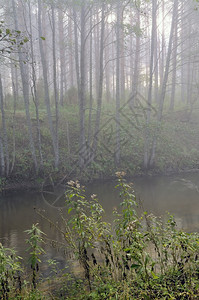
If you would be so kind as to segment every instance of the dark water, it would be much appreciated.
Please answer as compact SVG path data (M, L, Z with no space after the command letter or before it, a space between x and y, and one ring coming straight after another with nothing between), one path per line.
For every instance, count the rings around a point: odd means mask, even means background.
M134 188L136 191L137 199L141 200L145 211L154 213L159 216L164 215L168 211L175 216L178 226L190 232L195 231L199 232L199 172L195 173L189 173L173 176L162 176L135 178L130 181L134 183ZM49 223L40 217L36 212L35 207L44 210L50 219L57 221L59 217L58 209L54 206L63 206L63 200L58 193L61 191L55 191L56 196L48 192L43 199L40 193L32 193L28 192L18 193L14 193L8 196L0 196L0 242L7 247L15 248L22 257L27 256L25 239L27 239L27 235L24 231L31 228L32 223L39 223L42 231L46 233L47 237L60 240L60 237L56 230L49 226ZM120 199L117 191L114 187L117 182L108 182L106 183L96 183L88 186L87 191L88 194L97 194L106 212L106 218L111 221L113 208L118 208L120 204ZM64 259L62 250L58 251L54 249L47 243L44 247L46 252L45 259L56 259L62 263Z

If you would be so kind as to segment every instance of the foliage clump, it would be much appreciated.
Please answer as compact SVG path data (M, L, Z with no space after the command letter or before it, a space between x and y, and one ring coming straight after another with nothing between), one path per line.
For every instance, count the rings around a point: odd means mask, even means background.
M121 209L118 211L114 210L114 220L112 225L104 221L104 211L97 199L97 195L93 195L88 200L84 193L84 187L81 187L78 181L70 181L66 196L67 218L62 217L65 223L65 239L69 248L73 251L75 257L79 262L84 272L83 277L87 280L80 285L76 295L70 295L68 299L77 297L80 299L195 299L199 296L198 284L199 272L199 235L196 233L191 234L178 230L173 216L169 215L166 222L146 212L138 213L138 206L132 185L127 183L124 179L125 172L117 172L118 182L117 188L119 189L121 200Z
M10 294L17 293L21 291L21 282L20 271L22 271L20 264L20 259L22 259L18 256L16 256L16 252L14 250L7 248L3 247L1 243L0 244L0 299L9 299Z
M40 255L44 252L40 245L43 241L42 234L37 225L33 225L32 229L28 231L30 248L30 259L33 273L32 274L30 295L37 295L37 299L148 299L199 299L199 235L195 233L190 234L177 229L175 218L169 214L166 222L160 218L139 210L132 185L124 180L125 172L117 172L118 182L117 188L119 189L121 200L121 209L114 211L114 220L112 225L104 220L104 211L95 194L89 198L85 196L85 191L78 181L69 181L66 196L66 206L60 213L60 222L53 224L51 220L47 220L63 235L63 244L66 251L71 253L72 261L76 267L78 261L80 273L73 273L74 268L71 267L70 272L59 272L56 262L51 263L54 275L49 278L49 288L46 290L46 280L41 284L37 284L36 277L38 269L38 264L41 260ZM5 258L4 267L9 265L9 275L18 272L18 262L10 264L9 252L6 257L4 249L1 245L1 256ZM1 277L1 281L5 283L5 278ZM26 296L22 296L18 299L25 299ZM20 295L28 295L22 293L18 291Z

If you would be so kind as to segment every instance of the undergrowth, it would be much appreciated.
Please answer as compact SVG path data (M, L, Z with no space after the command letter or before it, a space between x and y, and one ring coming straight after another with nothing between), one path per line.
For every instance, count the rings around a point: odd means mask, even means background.
M34 166L30 152L26 146L28 142L28 132L25 123L25 116L23 111L16 111L16 121L15 135L13 138L13 126L11 117L7 119L8 137L10 164L13 166L12 171L6 178L6 183L12 182L16 183L26 181L38 182L36 180L44 181L49 174L53 177L54 181L58 181L68 174L72 177L78 178L85 181L90 179L109 178L116 172L117 166L115 162L116 142L116 133L115 112L105 106L102 111L101 124L98 137L99 141L97 151L94 155L94 159L90 160L87 156L83 173L78 166L79 152L79 129L77 121L78 115L78 109L69 105L60 112L59 127L58 133L60 162L58 170L54 168L54 157L50 134L45 113L40 108L40 117L43 163L37 173L34 168ZM145 111L142 107L138 107L132 116L131 111L127 108L122 109L122 113L120 133L120 167L129 175L142 174L148 172L155 174L176 172L184 170L198 168L199 151L198 136L199 129L198 112L194 111L189 119L184 118L185 108L181 112L180 108L171 114L165 114L160 129L155 116L153 116L148 130L149 134L149 150L152 149L154 135L158 129L157 149L153 168L146 170L143 163L144 156L146 124ZM33 126L33 135L36 142L37 137L37 127L34 115L34 111L32 108L31 115ZM88 112L86 112L85 122L86 134L87 136L88 120ZM89 154L92 150L92 141L86 145ZM93 112L92 119L92 126L95 119L95 112ZM39 153L37 148L36 154L39 162Z

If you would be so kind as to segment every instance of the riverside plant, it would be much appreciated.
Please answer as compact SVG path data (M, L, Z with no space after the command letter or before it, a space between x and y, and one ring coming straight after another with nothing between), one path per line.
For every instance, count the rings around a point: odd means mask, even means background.
M16 252L12 249L4 247L0 242L0 299L4 300L15 299L27 299L31 300L36 299L38 300L43 298L40 292L37 288L37 277L39 270L39 263L41 263L40 255L45 252L41 246L43 242L43 237L44 233L39 229L38 224L33 224L31 229L26 231L30 237L25 242L29 244L29 248L26 250L30 253L29 261L32 270L31 287L32 287L30 291L28 280L27 282L24 276L23 277L24 270L21 264L22 257L16 255Z
M97 299L101 300L112 299L199 299L199 237L197 233L190 234L178 229L174 218L169 214L166 221L145 212L140 213L132 184L127 184L124 178L125 172L117 172L118 183L116 188L120 191L121 207L118 211L114 210L114 220L112 225L104 221L104 211L95 194L88 198L85 194L85 190L78 181L69 181L66 196L66 206L60 213L60 221L55 223L46 218L62 235L64 240L62 244L67 252L72 253L72 262L78 261L83 272L77 275L64 274L57 276L52 291L48 290L48 296L45 292L45 299ZM43 239L43 234L38 227L38 223L26 232L30 235L28 240L32 272L31 289L25 298L19 296L18 299L44 299L38 288L37 282L39 281L38 267L41 260L40 256L44 251L42 247ZM0 289L4 288L5 299L17 299L9 297L10 289L16 293L16 284L13 280L20 269L19 258L12 256L10 250L5 250L1 245L0 250L0 269L5 271L0 272L1 285ZM50 264L54 266L52 272L56 274L57 262L51 261ZM8 283L5 274L10 274Z
M39 229L38 224L33 224L31 229L25 231L29 236L29 237L26 241L26 242L29 246L27 250L29 253L29 261L32 271L32 281L31 279L32 287L35 291L36 290L37 282L37 277L39 270L39 265L41 262L40 256L45 252L41 245L45 242L44 241L43 239L44 233Z
M21 294L21 274L22 270L20 262L21 258L21 257L17 256L15 251L11 249L3 247L1 243L0 244L0 299L9 299L11 294L12 295Z
M83 294L81 289L81 299L191 299L199 296L199 286L198 282L199 276L199 237L197 233L191 234L178 230L173 216L169 215L166 223L161 219L143 212L138 214L138 205L133 188L131 184L127 184L124 178L125 172L117 172L118 183L116 188L119 189L121 201L121 209L118 211L114 211L114 219L113 226L103 220L104 212L102 207L99 203L96 195L92 195L90 199L86 198L84 187L81 187L78 181L72 181L68 182L68 189L66 195L66 204L68 217L64 217L62 212L62 219L65 225L64 237L74 254L75 258L79 260L80 264L83 268L85 277L88 283L88 291Z

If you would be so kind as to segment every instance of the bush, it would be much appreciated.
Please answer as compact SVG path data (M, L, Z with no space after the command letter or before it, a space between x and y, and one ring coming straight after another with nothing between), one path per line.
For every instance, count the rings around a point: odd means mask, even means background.
M79 293L76 289L78 299L189 299L194 296L196 300L199 295L198 285L199 271L199 234L190 234L177 230L175 220L170 214L166 223L160 218L150 215L144 212L140 215L137 212L137 204L134 192L131 185L127 184L123 178L124 172L117 172L118 182L117 188L120 190L121 204L121 211L114 211L114 221L113 225L103 221L104 210L99 203L96 195L92 195L91 199L87 199L84 193L84 187L81 187L78 181L69 181L66 196L66 209L68 217L62 212L61 218L63 223L59 228L56 223L56 228L62 233L67 245L66 248L72 250L76 261L77 259L84 272L84 277L86 281L80 284ZM77 299L72 296L68 295L68 299Z
M131 184L127 184L124 179L124 172L117 172L118 182L117 187L120 191L121 203L121 209L114 212L114 221L112 225L103 220L104 211L95 194L91 195L90 199L85 196L85 191L78 181L69 181L66 195L66 207L61 213L59 222L54 224L51 220L45 217L62 235L65 242L67 252L73 253L73 260L77 268L77 260L83 272L78 277L72 274L73 267L70 274L58 271L56 261L49 261L53 268L53 275L49 275L48 280L51 284L47 292L43 293L40 285L41 292L36 283L39 280L37 276L38 266L40 262L40 254L44 251L41 247L43 233L39 229L37 224L27 231L29 235L30 259L32 270L31 289L29 289L29 299L149 299L199 299L199 234L195 233L190 234L177 229L174 217L169 214L166 222L160 218L150 215L146 212L138 213L136 198ZM17 294L16 279L20 270L19 259L12 250L6 249L0 246L0 277L1 283L0 290L5 299L9 299L10 292ZM17 281L21 289L21 279ZM27 299L23 297L18 299Z

